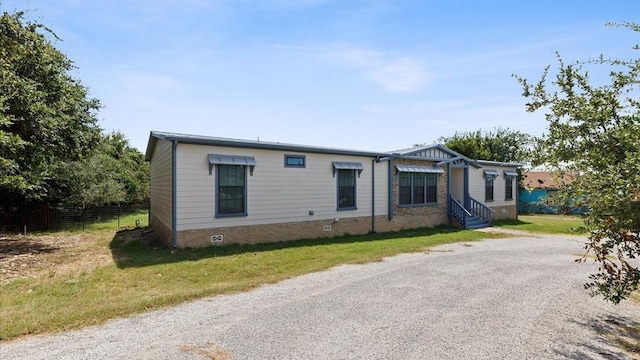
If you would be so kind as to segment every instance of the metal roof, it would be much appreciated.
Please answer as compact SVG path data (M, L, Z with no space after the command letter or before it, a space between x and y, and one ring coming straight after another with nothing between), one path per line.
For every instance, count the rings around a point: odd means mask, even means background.
M358 178L364 169L362 163L358 162L345 162L333 161L332 163L334 171L334 178L336 173L339 169L348 170L357 170L358 174Z
M521 167L522 165L471 159L440 144L435 144L426 146L387 152L364 151L347 149L322 147L255 140L247 140L175 133L167 132L151 131L145 155L145 160L150 161L155 150L155 144L159 139L181 143L211 146L272 150L294 152L359 156L387 160L395 158L404 158L422 160L437 161L441 165L453 161L462 160L479 169L483 165L491 165L507 167Z
M246 140L216 137L205 136L163 132L151 131L145 157L147 161L151 160L155 148L155 144L159 139L181 143L201 145L230 147L256 149L274 150L296 152L359 156L375 158L386 156L384 152L374 152L311 146L271 142Z
M335 169L348 169L359 170L363 170L363 167L362 163L358 162L341 162L335 161L331 163Z
M411 172L426 173L430 173L443 174L444 172L441 168L433 166L427 166L405 165L396 165L396 169L401 172Z
M210 164L236 165L240 165L255 166L256 164L255 158L250 156L238 156L226 155L208 154L208 159Z

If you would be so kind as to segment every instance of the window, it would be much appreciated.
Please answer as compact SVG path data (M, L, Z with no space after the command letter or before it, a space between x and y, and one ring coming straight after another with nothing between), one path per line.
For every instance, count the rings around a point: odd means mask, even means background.
M216 217L242 216L247 216L247 167L251 176L253 175L256 164L255 158L251 156L246 156L219 154L208 154L209 168L209 174L212 175L213 168L216 168L215 173L216 177L215 181L216 185L215 203L216 201L215 214Z
M437 173L411 172L401 172L399 178L399 205L422 205L437 202Z
M513 200L513 183L514 177L512 176L506 175L505 178L505 200Z
M246 165L232 165L218 164L216 172L217 178L216 216L242 216L247 214L246 207Z
M505 184L505 200L513 200L514 196L513 195L513 184L514 180L518 177L518 175L517 171L513 170L505 170L504 172Z
M485 201L494 201L494 177L492 176L486 176L485 179Z
M357 201L356 196L356 171L358 178L364 169L362 163L356 162L348 162L334 161L332 164L335 178L337 174L337 210L353 210L357 209L356 205Z
M494 201L494 181L499 175L497 171L492 169L488 169L483 171L485 183L485 201L487 202Z
M285 154L284 166L286 167L290 167L305 168L306 166L306 156L304 155L291 155Z
M337 206L338 210L351 210L356 209L356 169L337 169L338 195L338 202Z
M395 166L399 174L399 205L403 206L424 205L437 203L437 185L438 175L445 173L442 169L436 166L424 166L399 164Z
M513 193L514 181L518 176L518 175L517 171L513 170L505 170L504 172L505 184L505 200L513 200L514 196Z

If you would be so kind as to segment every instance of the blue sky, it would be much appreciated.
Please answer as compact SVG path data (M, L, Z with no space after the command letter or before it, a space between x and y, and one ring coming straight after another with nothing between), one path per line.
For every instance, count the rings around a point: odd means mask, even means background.
M27 10L27 18L46 24L64 41L54 44L79 66L75 74L90 91L90 95L101 100L100 126L107 131L121 130L136 148L145 151L150 130L364 150L384 151L409 147L416 143L432 143L457 131L492 130L499 126L540 136L547 128L543 113L526 113L520 86L511 74L537 80L547 64L556 65L555 50L568 62L601 55L632 58L631 46L640 42L640 33L603 26L607 22L640 21L640 0L593 0L465 1L425 0L421 1L291 0L0 0L2 11Z

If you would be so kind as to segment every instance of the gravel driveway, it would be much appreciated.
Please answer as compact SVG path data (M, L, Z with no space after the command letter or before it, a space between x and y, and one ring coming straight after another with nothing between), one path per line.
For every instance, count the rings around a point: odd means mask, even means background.
M378 263L342 266L326 271L303 276L249 292L194 301L168 309L112 321L100 326L48 336L37 336L0 344L0 359L478 359L629 359L616 346L609 333L619 327L640 322L640 306L627 302L614 306L598 298L590 298L582 285L596 264L576 264L572 262L582 250L583 237L545 236L513 238L440 246L428 253L402 254Z

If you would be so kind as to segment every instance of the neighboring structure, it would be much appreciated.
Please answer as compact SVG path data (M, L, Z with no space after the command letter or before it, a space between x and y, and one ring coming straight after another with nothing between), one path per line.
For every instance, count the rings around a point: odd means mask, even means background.
M472 228L488 226L494 218L517 218L516 171L519 165L471 160L439 144L387 153L370 152L158 132L151 132L145 159L151 162L151 190L150 225L166 245L174 247L192 247L217 244L269 242L397 230L451 224Z
M518 211L522 213L539 213L554 214L566 212L580 213L580 209L572 209L565 205L566 209L554 202L553 199L562 187L573 182L573 178L569 176L560 177L552 172L546 171L532 171L523 173L523 177L519 191Z

